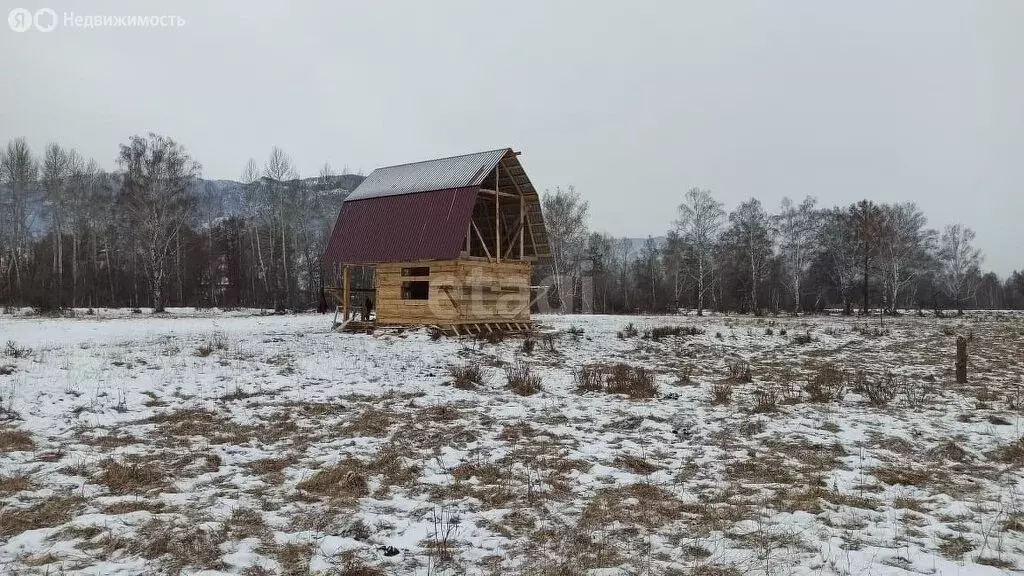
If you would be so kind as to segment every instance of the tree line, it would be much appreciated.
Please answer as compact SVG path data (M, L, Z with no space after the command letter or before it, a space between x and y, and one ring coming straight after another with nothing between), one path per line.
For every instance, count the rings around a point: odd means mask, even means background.
M847 314L877 311L893 315L905 310L940 312L949 309L1024 309L1024 271L1014 271L1004 282L993 272L982 271L982 253L974 245L975 231L958 223L938 230L929 228L926 216L914 203L878 203L865 199L849 206L821 207L813 196L798 202L785 198L773 214L754 197L728 212L709 190L694 188L687 191L678 207L678 217L662 238L650 238L641 243L588 230L588 204L573 187L545 192L542 200L553 260L541 273L554 276L548 302L564 311L592 310L599 313L664 312L688 308L700 315L706 310L752 313L809 312L838 309Z
M300 178L292 158L276 146L261 165L251 158L241 172L241 205L225 211L223 194L214 182L200 180L202 168L179 143L162 135L133 136L118 147L117 169L109 173L74 150L52 143L37 155L21 137L0 148L0 305L55 310L67 307L141 307L190 306L306 309L325 305L323 256L344 191L329 164L314 178ZM547 190L542 199L552 258L536 267L537 280L551 284L547 299L564 311L663 312L684 308L755 313L839 309L847 313L877 309L893 314L906 309L1024 308L1024 275L1019 270L1003 281L994 272L983 272L973 230L958 224L932 230L920 209L912 203L887 204L864 200L849 206L822 208L812 196L798 202L784 199L776 212L771 213L755 198L728 212L710 191L694 188L684 194L675 223L663 236L641 242L590 231L588 204L574 188Z
M251 158L242 173L241 208L225 212L217 184L200 180L202 168L178 142L160 135L134 136L119 146L116 171L108 172L75 151L51 142L40 155L33 152L23 138L13 139L0 152L0 303L6 307L31 306L43 311L73 307L151 307L159 311L168 306L264 307L281 310L311 308L323 303L321 259L338 209L337 190L339 178L326 163L317 178L301 179L290 156L275 147L262 166Z

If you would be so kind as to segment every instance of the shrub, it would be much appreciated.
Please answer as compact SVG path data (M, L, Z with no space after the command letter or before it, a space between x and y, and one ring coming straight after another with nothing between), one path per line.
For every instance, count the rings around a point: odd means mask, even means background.
M778 370L776 374L777 388L781 397L782 402L788 404L795 404L799 402L801 398L801 390L796 384L792 371L787 368L783 368Z
M543 342L547 349L551 352L555 352L555 335L551 333L548 333L543 335Z
M505 371L508 383L508 388L517 394L525 396L535 394L541 390L541 379L539 375L533 374L529 365L523 362L516 362L515 364L507 365Z
M623 336L627 338L633 338L637 336L639 332L635 325L630 321L622 331Z
M787 336L788 331L787 330L786 328L780 328L779 333L780 336Z
M535 349L536 341L532 337L528 336L523 340L521 347L522 352L527 355L531 355Z
M852 387L855 391L866 396L871 404L877 406L882 406L886 405L894 399L899 391L900 385L900 381L897 376L888 371L881 377L876 379L870 378L862 371L858 371L853 379L854 383Z
M203 344L198 347L196 351L196 355L202 357L210 356L213 352L218 351L226 350L228 347L226 340L223 335L214 334Z
M716 332L715 337L715 338L719 340L723 339L723 336L721 332Z
M487 332L483 333L482 337L487 343L492 344L499 344L505 340L505 332L501 330L494 330Z
M468 390L475 388L483 383L483 374L478 364L469 364L464 366L454 366L450 368L450 374L453 380L453 384L455 388Z
M752 411L756 413L773 412L776 410L779 402L779 387L770 384L769 385L757 388L754 393L755 404Z
M920 406L930 399L935 392L935 385L912 380L910 379L904 379L900 391L903 402L907 405L915 407Z
M774 334L773 328L769 327L767 328L766 328L764 333L765 333L766 336L773 336Z
M648 329L645 333L645 337L649 338L656 341L669 336L692 336L704 334L704 330L696 326L662 326Z
M793 335L792 342L797 345L805 345L811 343L813 340L809 330L806 333Z
M608 393L619 394L626 394L633 398L650 398L656 396L658 392L653 373L642 367L633 367L621 363L612 367L608 376L606 388Z
M582 366L573 373L576 391L581 392L589 392L594 391L599 392L603 390L603 375L601 371L598 367L588 366Z
M32 348L18 346L14 341L7 341L4 351L5 355L17 359L22 358L26 358L32 354Z
M680 368L677 373L678 378L680 383L684 384L688 384L692 383L693 364L688 362L683 364Z
M824 402L841 400L845 395L846 390L845 383L845 373L833 364L825 364L819 368L805 388L812 402Z
M752 373L750 363L740 357L726 358L726 364L728 373L728 377L731 381L739 383L748 383L752 381Z
M731 403L733 388L733 383L728 380L722 380L712 384L711 389L711 401L712 405L727 404Z

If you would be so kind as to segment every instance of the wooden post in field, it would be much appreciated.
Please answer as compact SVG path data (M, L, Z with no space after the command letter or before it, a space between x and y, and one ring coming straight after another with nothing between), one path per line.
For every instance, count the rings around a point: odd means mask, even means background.
M350 317L350 281L351 271L349 266L345 265L343 268L343 322L347 322Z
M964 336L959 335L956 340L956 361L955 365L956 377L956 382L962 384L967 382L967 363L968 359L967 344L967 340Z

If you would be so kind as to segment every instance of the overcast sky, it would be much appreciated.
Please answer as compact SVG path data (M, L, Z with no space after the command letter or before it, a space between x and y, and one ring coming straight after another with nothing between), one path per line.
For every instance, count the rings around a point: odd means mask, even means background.
M120 142L151 130L177 138L204 166L204 177L237 179L249 156L262 162L274 144L291 153L303 175L315 175L323 164L367 172L378 166L508 146L522 151L521 159L538 189L574 184L590 203L593 228L617 235L660 235L670 226L683 193L694 186L710 189L728 208L753 195L774 210L782 197L816 196L824 205L847 204L864 197L880 201L917 201L934 227L958 220L976 229L987 267L1003 275L1024 265L1024 4L1019 0L834 2L808 1L599 2L587 1L231 2L95 2L3 0L5 17L12 8L53 8L61 22L53 32L16 32L0 23L0 140L24 135L38 151L50 140L74 147L111 168ZM66 11L78 16L174 15L185 19L183 27L132 29L79 29L62 26Z

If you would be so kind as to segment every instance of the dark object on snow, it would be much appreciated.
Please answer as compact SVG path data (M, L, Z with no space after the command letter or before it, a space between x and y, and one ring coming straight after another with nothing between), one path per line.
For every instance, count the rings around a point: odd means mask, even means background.
M370 319L370 315L372 311L373 307L373 303L370 297L366 297L363 304L362 318L364 322L368 322Z
M378 547L379 551L383 552L384 556L388 557L397 556L400 552L398 549L392 546L388 545L389 546L382 546Z
M956 373L956 382L962 384L967 382L967 360L968 356L967 349L967 340L963 335L957 336L956 343L957 350L955 367Z

